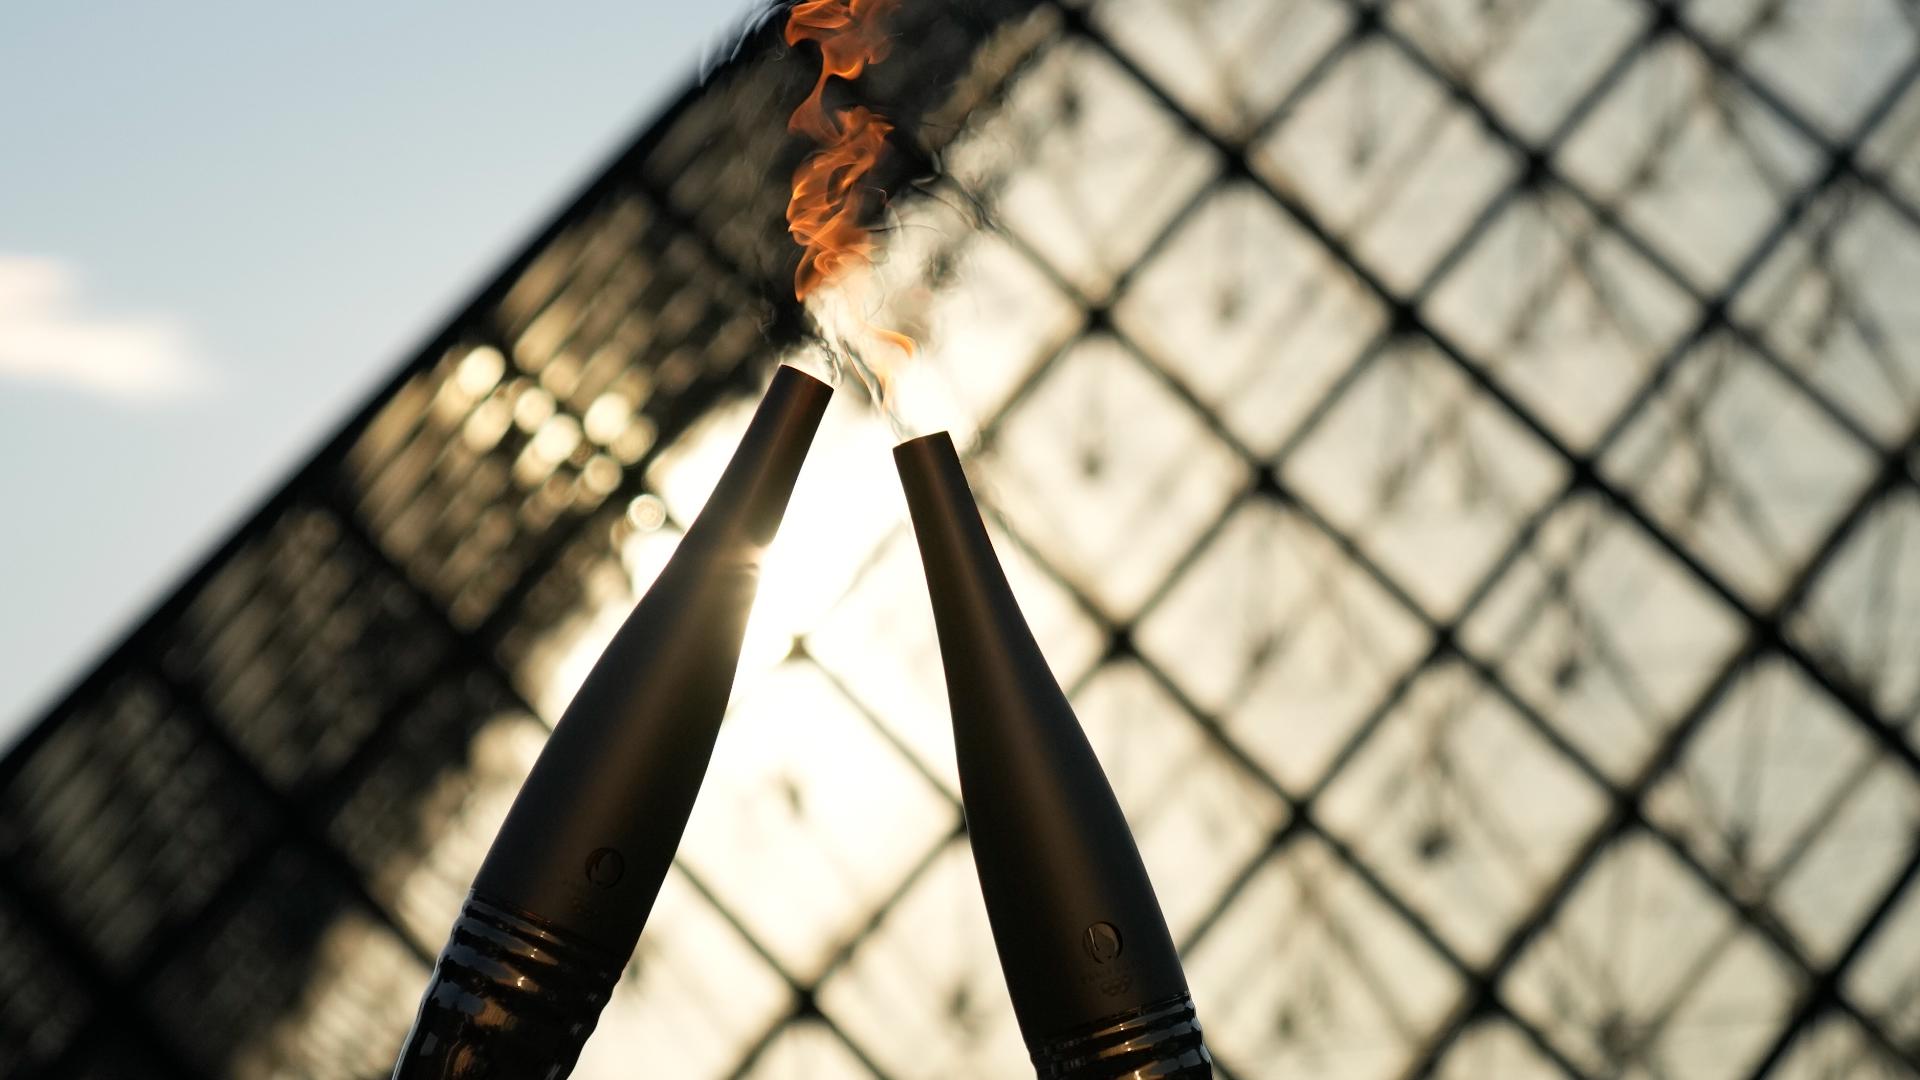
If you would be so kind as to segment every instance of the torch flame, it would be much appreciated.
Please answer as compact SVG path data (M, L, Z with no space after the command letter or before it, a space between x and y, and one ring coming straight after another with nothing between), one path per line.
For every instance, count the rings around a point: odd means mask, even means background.
M860 219L866 205L860 181L876 164L893 125L864 107L843 109L834 122L838 133L823 149L809 156L796 170L787 215L790 233L803 250L795 281L796 298L802 300L823 284L835 280L853 267L871 264L872 242ZM801 113L811 108L805 103L795 114L794 128L802 126Z
M883 61L891 50L891 42L880 30L882 20L896 8L898 0L807 0L792 7L784 38L790 47L810 40L820 47L823 67L811 93L792 114L788 130L829 146L843 138L843 127L826 113L823 94L829 77L851 80L860 76L868 64Z
M810 93L792 113L787 127L821 145L795 171L787 214L789 231L803 252L795 277L795 296L802 301L815 296L814 312L838 345L881 400L889 383L884 370L871 367L844 338L863 335L913 355L915 343L905 335L876 327L857 314L860 304L848 295L829 302L817 294L825 286L845 283L871 267L875 245L861 222L871 190L861 183L879 160L894 124L866 107L855 106L829 111L823 99L829 78L854 79L890 54L891 40L882 31L883 20L896 9L899 0L805 0L791 8L784 36L790 46L814 42L821 53L821 70ZM850 334L837 333L838 326L850 328Z

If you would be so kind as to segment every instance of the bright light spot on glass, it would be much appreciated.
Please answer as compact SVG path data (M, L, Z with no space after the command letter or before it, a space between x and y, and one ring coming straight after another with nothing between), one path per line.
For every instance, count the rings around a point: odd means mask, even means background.
M511 424L511 409L504 400L498 397L491 397L476 408L463 427L462 436L468 448L478 454L494 448Z
M601 445L611 445L626 429L632 418L633 410L632 405L624 396L608 392L596 399L586 412L584 420L587 437Z
M621 461L630 465L638 462L653 446L656 432L651 420L643 416L637 416L611 443L610 448Z
M530 434L538 430L556 411L556 399L547 391L537 386L523 391L514 403L513 418L521 430Z
M622 471L618 462L604 454L595 454L582 469L582 481L588 490L599 496L604 496L612 492L620 482Z
M560 414L551 417L539 430L531 444L536 454L550 462L558 462L566 459L579 444L581 435L579 422L569 415Z
M634 498L627 507L626 516L635 528L644 532L650 532L659 528L666 520L666 506L658 496L651 494L643 494Z
M497 385L505 370L505 360L497 350L486 345L473 349L460 363L456 375L458 387L470 398L477 398Z

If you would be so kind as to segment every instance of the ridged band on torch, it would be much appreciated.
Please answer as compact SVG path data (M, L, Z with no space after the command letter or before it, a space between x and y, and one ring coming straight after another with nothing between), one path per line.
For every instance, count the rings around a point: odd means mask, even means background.
M1096 757L1025 621L990 542L951 438L943 432L901 443L894 451L924 566L944 666L968 831L992 932L1019 1026L1042 1080L1211 1077L1212 1073L1182 967L1133 837Z
M828 385L790 367L780 367L713 493L665 567L603 653L557 724L498 833L437 965L394 1077L562 1077L570 1072L621 969L630 958L684 832L726 709L765 549L773 539L830 396Z

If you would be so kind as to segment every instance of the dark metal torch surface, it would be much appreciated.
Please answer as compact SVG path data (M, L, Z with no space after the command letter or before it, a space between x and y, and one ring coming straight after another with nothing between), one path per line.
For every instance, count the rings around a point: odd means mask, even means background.
M1021 1030L1043 1076L1133 1076L1139 1061L1178 1068L1181 1057L1193 1071L1140 1071L1141 1076L1210 1076L1180 962L1126 820L1064 694L1043 658L996 558L951 439L943 432L903 443L894 450L927 577L944 666L970 840L999 956ZM1171 1002L1184 1009L1181 1023L1136 1025L1129 1018L1161 1015ZM1117 1025L1137 1053L1111 1057L1105 1031ZM1161 1029L1171 1042L1158 1053Z
M765 548L771 543L832 389L793 368L781 367L709 500L659 576L596 663L541 752L476 877L472 896L437 967L395 1076L507 1076L485 1063L518 1060L486 1040L515 1040L538 1048L560 1077L570 1070L619 971L630 957L675 853L698 792L726 709Z
M793 368L781 367L717 487L663 571L606 649L561 718L509 813L475 881L476 893L546 919L555 926L625 954L632 950L673 857L699 789L729 696L765 548L771 542L828 399L831 388Z

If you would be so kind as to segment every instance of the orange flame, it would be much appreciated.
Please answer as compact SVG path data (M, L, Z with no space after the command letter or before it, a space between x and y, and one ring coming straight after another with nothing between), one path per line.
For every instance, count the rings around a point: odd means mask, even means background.
M813 90L791 116L789 130L807 135L819 143L830 145L842 138L842 128L825 110L823 96L828 78L837 77L849 80L859 77L868 64L882 62L890 52L891 42L881 31L881 21L897 7L897 0L807 0L792 7L784 37L790 47L807 40L817 43L822 55L822 68Z
M876 165L892 124L861 106L842 110L837 118L840 134L823 149L808 157L796 170L787 215L790 233L803 250L795 281L796 298L804 299L810 292L854 266L871 262L872 242L860 219L866 207L860 180Z
M877 163L893 124L865 107L854 106L829 113L823 97L829 78L853 79L888 56L892 44L882 31L883 20L897 7L898 0L805 0L791 8L784 38L791 47L811 40L821 49L822 67L812 90L790 116L789 131L807 136L822 146L795 170L787 216L790 233L803 250L795 278L795 298L802 299L856 267L871 264L874 243L861 223L868 193L861 182ZM911 339L892 331L870 328L875 335L911 354L915 348Z

